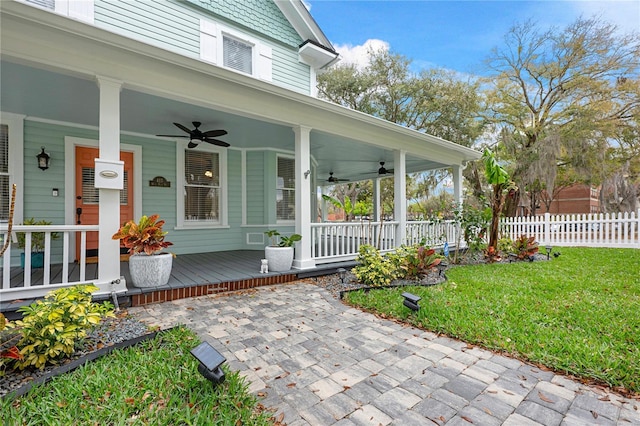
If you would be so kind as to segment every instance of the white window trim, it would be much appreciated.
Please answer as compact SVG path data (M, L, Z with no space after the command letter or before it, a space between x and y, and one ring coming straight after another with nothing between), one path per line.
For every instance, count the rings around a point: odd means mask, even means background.
M24 151L24 120L26 116L18 114L0 112L0 124L8 125L9 157L8 172L10 177L9 188L11 194L11 185L15 183L17 187L13 223L16 224L23 222L24 208L24 161L23 157ZM35 158L32 163L26 162L35 166Z
M95 17L94 19L95 9L94 0L55 0L55 12L59 13L65 16L89 23L94 25Z
M276 192L276 198L278 189L277 182L278 173L277 164L279 158L285 158L294 161L294 171L295 169L295 156L280 154L276 154L276 184L275 188ZM276 209L276 214L275 212L276 224L284 226L295 226L295 218L292 220L282 220L278 219L277 214L277 206ZM297 209L297 205L295 209L295 214L298 215ZM294 200L295 198L295 187L294 189ZM277 200L276 203L277 205Z
M208 20L200 19L200 59L212 63L229 70L245 75L247 75L267 81L272 81L272 48L256 38L252 37L233 29ZM231 68L224 66L224 35L252 46L252 73L250 74Z
M177 193L176 202L177 224L175 229L195 229L228 228L228 204L227 161L227 150L219 147L210 145L206 143L200 143L196 149L205 152L217 153L219 155L220 201L220 216L218 222L204 221L186 221L184 218L184 200L185 174L185 152L188 148L188 141L178 141L176 144L176 169L177 173L176 180L178 182L176 186Z

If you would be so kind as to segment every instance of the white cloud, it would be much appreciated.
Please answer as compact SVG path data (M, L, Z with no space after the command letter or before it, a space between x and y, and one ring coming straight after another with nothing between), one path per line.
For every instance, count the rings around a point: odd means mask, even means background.
M573 2L576 12L580 13L585 18L600 17L608 23L615 24L623 33L636 32L640 31L640 2L627 0L608 0L606 1L583 1Z
M389 43L378 39L369 39L363 44L354 46L349 44L339 45L334 45L335 50L340 54L341 60L338 64L354 64L359 68L365 68L368 64L369 51L389 50Z

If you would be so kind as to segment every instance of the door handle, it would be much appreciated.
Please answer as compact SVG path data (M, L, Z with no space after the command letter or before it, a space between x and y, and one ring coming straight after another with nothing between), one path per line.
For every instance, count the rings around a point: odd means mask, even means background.
M80 207L76 208L77 222L77 224L81 224L81 220L80 219L82 213L82 209L83 208Z

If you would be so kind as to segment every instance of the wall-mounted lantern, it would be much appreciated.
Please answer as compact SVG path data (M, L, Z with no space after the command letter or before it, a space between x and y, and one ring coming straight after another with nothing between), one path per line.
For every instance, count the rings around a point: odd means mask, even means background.
M50 165L50 157L45 151L45 146L41 147L42 151L37 155L38 167L43 171L48 169Z

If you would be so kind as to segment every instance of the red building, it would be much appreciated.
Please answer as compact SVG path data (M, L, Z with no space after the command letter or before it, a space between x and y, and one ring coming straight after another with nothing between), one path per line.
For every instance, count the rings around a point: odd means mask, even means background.
M575 184L571 186L563 188L557 192L550 205L548 212L552 214L576 214L601 213L600 202L600 188L596 188L585 184ZM541 202L536 214L543 214L547 212L545 203Z

